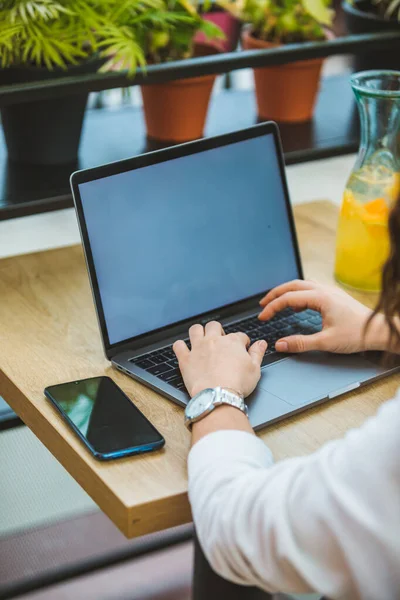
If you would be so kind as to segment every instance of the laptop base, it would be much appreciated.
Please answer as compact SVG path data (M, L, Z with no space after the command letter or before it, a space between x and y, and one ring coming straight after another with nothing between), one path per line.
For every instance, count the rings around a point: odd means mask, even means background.
M385 368L362 354L343 355L319 352L310 352L305 354L293 355L263 368L261 379L256 389L247 400L250 422L255 429L259 429L314 405L334 398L398 370L397 366L392 369ZM187 404L189 397L186 392L177 390L143 371L139 372L126 359L126 355L119 360L118 355L113 361L113 365L119 370L160 393L167 398L182 406Z
M260 382L254 393L248 398L249 414L250 422L254 428L258 429L311 406L337 397L388 374L388 370L360 354L345 355L320 352L311 352L293 356L263 369Z

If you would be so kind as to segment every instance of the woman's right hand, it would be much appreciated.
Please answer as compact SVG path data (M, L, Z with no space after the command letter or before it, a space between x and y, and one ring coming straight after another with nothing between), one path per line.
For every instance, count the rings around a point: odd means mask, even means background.
M259 316L260 320L266 321L270 319L277 313L289 307L298 312L307 309L312 309L321 313L323 324L323 331L309 335L295 335L280 339L275 345L277 351L295 353L314 350L327 351L338 353L352 353L367 350L384 350L387 345L386 327L382 315L377 315L372 321L365 336L365 325L373 312L342 290L336 287L325 286L312 281L300 280L295 280L279 286L269 292L260 302L263 309Z

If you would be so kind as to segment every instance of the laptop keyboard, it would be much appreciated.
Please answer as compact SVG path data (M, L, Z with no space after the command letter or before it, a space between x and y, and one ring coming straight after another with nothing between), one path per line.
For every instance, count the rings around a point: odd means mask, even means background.
M285 309L269 321L263 322L254 315L223 327L226 333L243 332L248 335L252 343L257 340L264 339L268 342L268 348L263 360L262 367L287 357L289 355L276 352L274 343L280 338L296 334L312 334L321 330L322 326L321 314L308 309L297 314L290 309ZM178 362L171 346L167 346L129 360L136 366L159 378L165 382L179 390L184 390L185 386L179 369ZM186 338L186 342L190 346L189 342Z

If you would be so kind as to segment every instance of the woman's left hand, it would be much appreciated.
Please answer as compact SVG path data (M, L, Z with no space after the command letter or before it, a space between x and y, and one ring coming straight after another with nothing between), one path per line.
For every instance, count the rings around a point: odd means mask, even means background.
M213 321L204 326L197 324L192 326L189 331L191 346L191 352L183 340L175 341L173 346L187 390L192 397L207 388L221 387L233 390L247 397L255 388L260 378L261 372L260 367L268 344L263 340L258 341L249 347L250 341L247 335L243 333L233 333L226 336L220 323Z

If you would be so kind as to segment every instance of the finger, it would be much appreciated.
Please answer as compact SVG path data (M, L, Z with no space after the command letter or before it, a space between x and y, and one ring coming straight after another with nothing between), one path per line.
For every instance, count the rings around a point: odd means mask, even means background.
M208 337L219 337L225 334L221 324L219 322L215 321L211 321L206 324L205 329L205 336Z
M261 320L269 320L276 314L286 308L292 308L297 311L308 309L312 309L320 312L321 302L321 294L319 290L313 289L309 290L288 292L272 301L263 309L258 318Z
M297 279L283 284L273 289L269 292L261 299L260 304L261 306L265 306L273 300L290 291L297 291L314 289L319 285L313 281L307 280L301 280Z
M236 339L243 345L247 348L250 344L250 339L248 335L243 332L234 332L236 333L232 333L227 336L229 338Z
M276 342L275 347L278 352L300 353L310 351L323 349L324 337L324 333L322 332L310 335L296 335L281 339Z
M189 337L192 347L198 341L204 338L204 330L203 326L199 324L195 324L190 327L189 332Z
M186 344L183 340L177 340L173 345L173 350L178 360L178 362L181 362L185 357L189 356L190 352L189 349Z
M267 348L267 342L264 340L258 340L250 346L248 352L253 362L257 366L261 366L261 364Z

